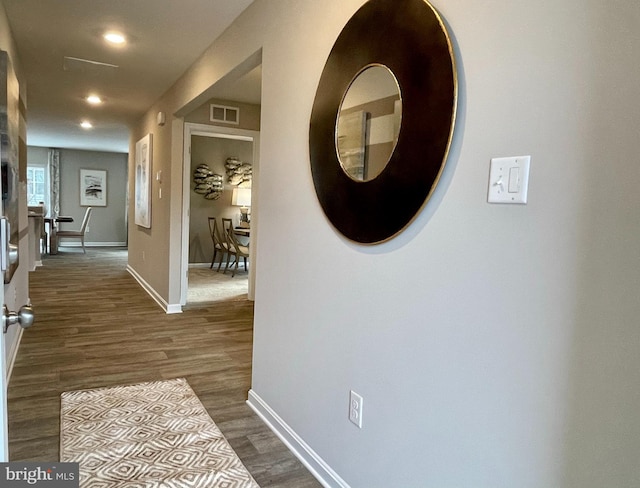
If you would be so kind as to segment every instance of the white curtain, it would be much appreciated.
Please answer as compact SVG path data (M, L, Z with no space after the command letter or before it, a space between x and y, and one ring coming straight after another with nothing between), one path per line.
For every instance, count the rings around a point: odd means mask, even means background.
M50 179L50 189L51 193L50 198L50 203L51 207L50 214L51 217L58 217L60 210L60 151L57 149L49 149L48 156L48 163Z

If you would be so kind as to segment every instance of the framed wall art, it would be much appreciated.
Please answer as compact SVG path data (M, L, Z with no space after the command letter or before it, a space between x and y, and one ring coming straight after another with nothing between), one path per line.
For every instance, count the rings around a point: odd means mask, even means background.
M80 206L107 206L107 170L80 169Z
M152 135L148 134L137 142L135 148L135 224L145 228L151 228L151 175L152 163Z

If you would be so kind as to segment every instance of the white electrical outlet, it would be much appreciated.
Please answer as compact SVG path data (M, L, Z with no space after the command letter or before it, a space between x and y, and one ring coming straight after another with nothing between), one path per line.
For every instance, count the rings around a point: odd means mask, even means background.
M360 428L362 428L362 420L363 402L363 398L359 395L353 391L350 391L349 408L349 420L353 423Z

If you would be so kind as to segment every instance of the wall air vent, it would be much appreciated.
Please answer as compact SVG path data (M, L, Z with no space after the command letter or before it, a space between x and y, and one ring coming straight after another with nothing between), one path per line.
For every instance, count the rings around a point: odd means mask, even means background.
M224 106L222 105L210 104L210 122L220 122L230 124L239 124L239 108L237 107Z

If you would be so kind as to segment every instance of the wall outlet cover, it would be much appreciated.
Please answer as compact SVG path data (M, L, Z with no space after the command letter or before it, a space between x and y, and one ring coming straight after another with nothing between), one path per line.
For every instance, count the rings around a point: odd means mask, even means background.
M350 391L349 408L349 420L353 423L360 428L362 428L362 418L363 402L363 398L358 394L353 391Z

